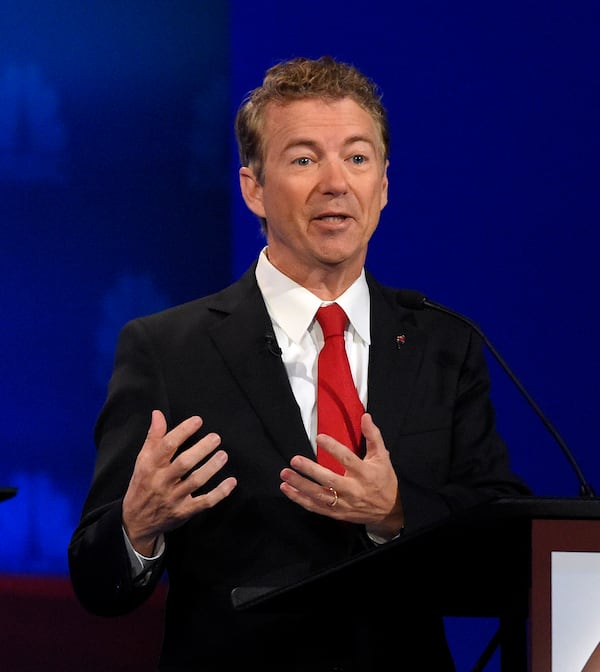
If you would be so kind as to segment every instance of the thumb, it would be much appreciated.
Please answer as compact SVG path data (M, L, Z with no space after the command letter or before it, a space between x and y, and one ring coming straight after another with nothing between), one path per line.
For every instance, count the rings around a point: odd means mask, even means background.
M146 439L153 441L162 439L165 435L167 430L167 423L164 414L159 410L152 410L151 422Z
M370 413L365 413L361 419L361 429L362 433L365 438L366 448L366 456L373 456L377 454L382 450L386 450L381 433L378 427L374 422Z

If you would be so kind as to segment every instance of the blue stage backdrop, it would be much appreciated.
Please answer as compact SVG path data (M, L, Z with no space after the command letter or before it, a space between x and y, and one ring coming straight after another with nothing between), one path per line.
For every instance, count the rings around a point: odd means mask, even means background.
M282 59L299 55L330 54L358 65L380 84L390 116L392 143L389 201L371 246L367 265L379 278L393 286L413 288L475 320L550 418L577 457L588 479L600 490L600 454L594 428L599 403L600 359L596 351L600 330L597 302L600 225L600 6L596 1L540 0L494 4L471 1L366 4L358 0L348 0L341 12L336 4L308 2L298 9L259 0L250 6L236 1L232 28L233 100L258 83L265 68ZM578 482L559 448L505 375L491 362L499 425L512 450L515 467L541 495L578 496ZM234 273L239 274L253 258L263 242L239 195L234 194ZM246 48L248 33L253 35L251 51Z
M66 548L91 477L94 455L92 428L106 389L118 330L127 319L219 288L230 280L230 132L228 10L220 0L161 2L84 2L4 2L0 14L0 181L2 329L0 335L1 425L0 486L18 486L18 496L0 506L0 572L66 574Z
M117 331L128 318L216 290L248 268L263 244L256 219L246 211L239 195L232 121L237 103L275 61L293 56L330 54L356 64L380 83L391 120L390 200L369 254L368 267L386 283L420 290L477 321L563 435L593 485L600 490L600 454L594 429L598 407L600 322L596 306L599 229L600 18L597 0L507 0L502 3L424 1L379 3L349 0L344 3L217 0L42 2L4 2L0 14L0 273L2 278L0 484L19 487L18 497L0 505L0 572L66 574L66 546L89 483L94 455L92 428L107 386ZM578 483L558 447L495 363L490 359L499 426L510 447L514 465L540 495L578 495ZM448 626L460 670L469 669L481 645L474 624L461 628L449 618ZM482 642L496 624L483 623Z

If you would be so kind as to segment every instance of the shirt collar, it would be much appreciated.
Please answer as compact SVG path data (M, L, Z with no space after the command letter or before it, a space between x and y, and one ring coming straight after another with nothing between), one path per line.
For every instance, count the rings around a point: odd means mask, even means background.
M300 343L303 336L310 327L317 310L324 302L315 295L282 273L269 262L265 247L260 253L256 269L256 279L265 301L270 316L294 343ZM359 277L336 301L344 310L348 316L350 323L358 335L366 344L370 345L370 295L363 268Z

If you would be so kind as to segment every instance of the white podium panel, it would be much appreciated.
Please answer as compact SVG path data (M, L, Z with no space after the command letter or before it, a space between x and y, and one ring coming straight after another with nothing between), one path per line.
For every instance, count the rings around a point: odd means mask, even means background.
M531 672L600 672L600 521L590 520L535 520L532 525L531 656Z

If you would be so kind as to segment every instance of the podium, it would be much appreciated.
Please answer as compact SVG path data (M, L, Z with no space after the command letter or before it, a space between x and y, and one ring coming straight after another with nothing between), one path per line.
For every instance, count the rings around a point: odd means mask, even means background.
M360 554L343 563L277 587L239 586L232 591L231 598L234 607L239 610L265 610L310 609L322 604L336 604L340 610L349 599L354 604L364 595L381 595L381 608L392 607L407 589L434 602L445 616L495 617L499 619L498 641L502 672L550 672L552 644L551 609L551 576L552 554L557 550L565 552L585 551L600 554L600 499L519 497L498 499L457 513L434 525Z

